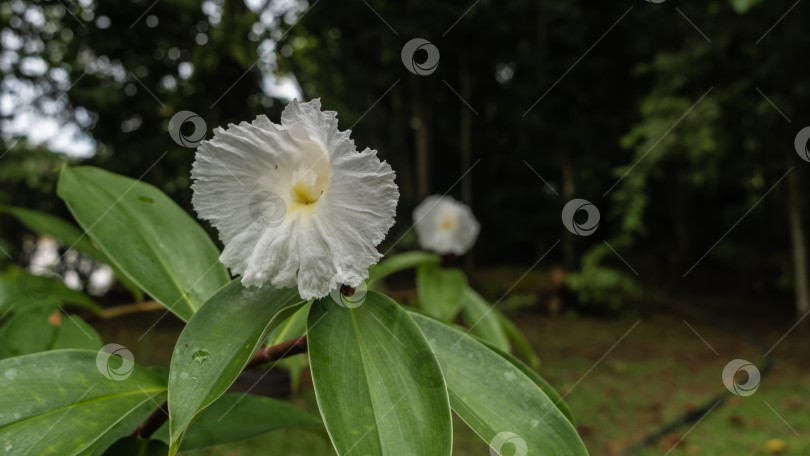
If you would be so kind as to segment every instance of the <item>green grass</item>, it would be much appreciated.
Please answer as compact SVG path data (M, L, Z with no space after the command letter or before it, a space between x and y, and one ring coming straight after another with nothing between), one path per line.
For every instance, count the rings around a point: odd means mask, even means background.
M712 347L707 346L680 320L659 317L642 321L597 365L598 360L633 326L635 320L602 321L581 319L563 320L536 319L532 329L523 324L544 363L543 374L563 393L573 388L567 396L567 401L578 421L580 431L592 455L613 455L670 421L699 406L725 390L721 377L724 366L733 359L742 358L759 365L762 361L762 352L742 339L745 327L736 335L692 323L696 330ZM796 333L785 339L771 355L776 359L774 370L763 379L756 393L748 397L730 396L697 425L689 424L662 439L656 446L637 453L642 456L683 455L725 456L770 454L765 449L768 440L781 439L787 444L787 455L810 456L810 372L807 361L806 334ZM760 335L769 347L778 340L787 328L776 328Z

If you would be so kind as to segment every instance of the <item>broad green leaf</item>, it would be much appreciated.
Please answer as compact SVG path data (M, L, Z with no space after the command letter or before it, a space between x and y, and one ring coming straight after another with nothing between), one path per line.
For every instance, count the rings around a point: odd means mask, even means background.
M92 350L98 350L102 348L103 344L100 336L96 330L79 317L72 315L67 315L60 314L61 322L55 339L51 349L65 349L72 348Z
M59 311L53 306L39 306L26 309L15 314L0 330L0 359L29 354L47 350L53 345L59 327L50 319L54 314L59 318Z
M368 284L392 274L408 269L415 268L424 265L440 263L440 258L438 255L426 252L416 251L411 251L387 257L380 262L369 269L369 275Z
M560 411L569 421L572 425L576 426L575 420L567 405L557 391L546 380L524 363L512 355L493 346L488 347L496 352L516 367L539 386Z
M301 300L296 289L276 289L269 285L261 288L245 287L236 279L213 295L189 321L181 334L172 357L169 382L169 407L170 413L171 455L177 451L186 429L198 413L210 405L226 391L242 371L273 328L301 306Z
M57 304L68 305L89 310L97 314L102 310L91 298L82 292L71 289L64 284L60 278L31 274L18 267L14 266L6 270L0 277L0 314L6 311L19 311L25 308L41 305L52 305Z
M206 409L192 422L183 439L180 449L182 451L244 440L280 429L299 427L321 427L321 421L316 417L287 402L248 394L227 393L218 399ZM154 434L153 438L169 442L169 427L168 422Z
M121 372L122 366L111 364L112 371L118 370L117 380L108 377L97 368L97 351L79 350L57 350L0 360L0 376L3 386L0 390L0 446L6 455L65 455L78 453L90 446L129 414L149 401L159 404L166 391L165 379L162 375L137 365L127 366L127 371ZM106 362L115 363L110 357Z
M510 319L495 309L495 311L507 336L519 353L525 357L532 369L539 370L540 368L541 362L539 358L524 335Z
M86 254L95 260L101 262L106 262L107 258L103 253L96 248L88 237L84 236L80 230L73 224L53 215L47 213L24 208L13 207L0 204L0 213L6 213L16 218L29 229L37 233L49 235L60 241L66 246Z
M541 456L570 456L587 455L587 451L572 424L538 385L521 370L502 356L466 334L428 317L412 313L411 317L419 326L433 347L443 368L453 410L496 452L506 448L505 442L510 442L516 447L516 454L531 454Z
M91 445L80 452L79 456L100 456L114 443L123 438L132 434L134 430L150 416L165 399L165 395L154 397L154 401L147 401L120 420ZM168 453L165 450L164 455Z
M29 229L37 233L54 237L67 247L74 249L85 254L100 263L110 265L115 272L117 277L132 294L136 301L143 301L143 294L127 277L118 271L106 255L95 247L89 237L85 236L75 225L60 218L47 213L23 208L0 205L0 212L8 213L16 218Z
M418 267L416 279L420 305L427 313L443 321L449 322L454 320L460 310L464 291L467 287L467 280L463 272L455 268L442 268L436 265Z
M168 445L162 441L153 439L144 439L137 436L128 436L114 443L108 450L104 452L104 456L165 456L168 452Z
M57 191L83 229L113 264L136 284L184 320L188 320L203 303L229 280L228 272L219 261L219 251L201 227L166 195L153 186L92 167L66 167L61 172Z
M286 320L277 327L269 336L267 341L267 345L275 345L301 336L305 334L308 315L313 301L309 301ZM283 359L278 362L278 365L287 370L290 376L290 384L293 395L297 395L300 385L301 376L303 372L308 366L308 358L298 356Z
M309 356L313 382L320 411L333 444L339 455L450 455L452 443L451 418L445 382L436 358L422 333L402 308L388 297L369 291L361 305L351 308L338 304L329 297L316 301L309 314L308 331Z
M95 330L78 317L63 315L55 305L44 305L27 308L21 312L17 313L0 328L0 359L35 353L48 350L72 348L96 350L101 348L101 338Z
M278 324L268 336L267 341L268 346L274 345L303 336L306 332L308 315L313 301L309 301L297 310L286 319Z
M464 291L462 298L462 305L461 312L462 318L472 334L486 341L504 351L510 351L510 344L502 325L496 309L475 291L468 286Z

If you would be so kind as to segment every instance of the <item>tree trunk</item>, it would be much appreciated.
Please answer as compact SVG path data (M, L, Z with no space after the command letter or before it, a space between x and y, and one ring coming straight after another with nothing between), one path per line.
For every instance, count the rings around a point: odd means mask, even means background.
M808 278L807 257L804 238L804 233L801 212L802 204L801 193L799 187L799 179L797 175L798 171L793 171L788 176L788 208L793 261L794 263L794 276L796 300L796 309L799 319L810 310L810 285Z
M461 183L461 197L463 202L472 208L473 190L473 173L466 174L470 169L472 165L472 148L471 141L472 119L472 112L464 103L460 103L460 135L459 139L461 174L463 177ZM462 54L460 69L460 89L463 100L471 100L472 84L470 74L467 69L466 58ZM468 270L472 268L474 264L474 251L470 251L465 255L464 262L464 267Z
M561 195L563 205L574 198L575 192L574 170L567 150L563 149L560 156L562 181ZM579 268L577 261L575 241L575 236L561 225L563 254L565 267L570 270Z
M429 132L430 126L427 116L427 112L422 101L418 100L415 103L414 110L416 121L414 126L415 136L416 187L417 197L420 201L427 197L429 193L429 158L430 136Z
M460 106L460 139L459 137L461 174L467 173L472 165L472 158L471 135L472 113L468 107L463 102ZM462 98L468 101L471 97L471 80L470 75L466 69L465 60L462 55L462 64L460 74L460 87ZM467 205L472 205L472 201L473 177L471 172L461 180L462 200Z

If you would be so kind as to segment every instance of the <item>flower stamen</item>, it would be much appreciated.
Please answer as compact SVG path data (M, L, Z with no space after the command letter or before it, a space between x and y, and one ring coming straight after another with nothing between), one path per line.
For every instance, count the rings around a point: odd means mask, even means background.
M319 175L310 168L303 167L294 173L292 181L294 183L291 190L293 200L304 205L308 205L317 201L324 192L326 184L326 178Z

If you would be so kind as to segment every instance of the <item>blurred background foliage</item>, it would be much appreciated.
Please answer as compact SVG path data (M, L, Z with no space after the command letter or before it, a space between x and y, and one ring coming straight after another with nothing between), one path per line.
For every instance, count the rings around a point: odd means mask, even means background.
M471 204L484 229L473 253L476 270L511 264L523 271L548 252L540 267L561 266L565 272L521 292L541 296L560 279L568 286L567 303L602 312L641 309L661 296L700 294L749 311L792 315L808 307L804 238L808 165L793 152L794 136L810 119L801 108L810 102L806 53L810 38L804 23L810 5L752 0L719 0L695 3L624 2L595 5L582 1L380 1L214 0L117 0L43 1L11 0L0 5L0 63L1 203L68 215L54 193L56 170L63 161L80 161L153 183L190 211L189 173L194 151L174 143L167 132L169 119L180 110L194 111L206 121L209 139L215 127L265 114L276 121L287 101L279 86L295 87L305 99L320 97L325 108L339 112L340 128L352 128L357 146L375 148L396 169L402 194L398 222L387 242L398 250L416 246L409 232L411 209L428 194L447 192ZM561 207L572 198L586 198L601 210L601 224L593 237L573 237L560 222ZM403 44L415 37L430 40L442 53L437 71L424 77L410 73L400 60ZM0 260L23 262L26 228L4 215L0 231L0 247L9 254ZM60 132L75 132L73 141L89 144L84 154L64 154L59 141L34 141L43 117L57 120ZM769 31L787 8L796 9Z

